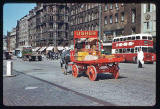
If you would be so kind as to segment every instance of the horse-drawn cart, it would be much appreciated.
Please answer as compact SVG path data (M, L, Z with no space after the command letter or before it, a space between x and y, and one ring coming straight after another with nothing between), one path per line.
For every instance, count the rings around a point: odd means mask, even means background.
M101 43L98 39L98 31L75 31L74 34L74 50L71 50L70 53L70 61L72 62L71 67L72 65L72 75L77 78L79 76L80 72L84 72L88 75L90 80L95 81L97 77L97 74L100 73L108 72L113 74L114 78L117 79L119 75L119 65L118 67L119 62L123 61L123 58L114 56L115 55L108 55L102 54L100 49Z

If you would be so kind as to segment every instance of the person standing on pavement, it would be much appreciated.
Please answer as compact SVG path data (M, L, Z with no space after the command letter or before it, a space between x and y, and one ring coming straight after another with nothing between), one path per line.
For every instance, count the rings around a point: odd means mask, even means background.
M144 59L143 61L144 57L144 54L141 48L139 48L139 51L137 53L138 64L138 68L142 68L143 63L144 65Z

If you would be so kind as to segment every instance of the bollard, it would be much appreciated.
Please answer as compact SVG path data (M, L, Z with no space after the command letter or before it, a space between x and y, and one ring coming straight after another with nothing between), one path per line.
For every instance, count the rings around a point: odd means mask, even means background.
M13 62L11 61L7 61L6 74L5 76L12 77L10 76L14 76L16 75L12 75Z

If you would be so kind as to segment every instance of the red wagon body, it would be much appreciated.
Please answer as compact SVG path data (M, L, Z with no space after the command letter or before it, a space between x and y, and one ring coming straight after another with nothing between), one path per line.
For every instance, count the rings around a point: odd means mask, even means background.
M121 57L118 58L118 57L101 58L99 58L95 60L83 60L81 61L77 60L75 55L76 53L75 47L76 41L76 39L87 38L95 38L97 41L96 47L99 48L99 46L100 41L98 39L98 31L75 31L74 34L74 50L71 50L70 53L70 58L73 63L72 66L72 74L74 77L78 77L79 73L83 71L89 76L89 79L93 81L96 80L97 76L98 73L102 73L107 72L112 73L115 79L117 79L119 75L119 65L118 67L119 62L123 61L123 58ZM97 50L101 51L99 49Z

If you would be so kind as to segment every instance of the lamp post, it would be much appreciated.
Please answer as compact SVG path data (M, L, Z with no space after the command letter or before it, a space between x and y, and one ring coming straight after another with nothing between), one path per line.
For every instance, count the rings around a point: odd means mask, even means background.
M102 7L101 9L101 4L99 4L99 37L98 38L100 42L101 37L100 39L101 35L101 17L102 19L101 15L101 11ZM99 50L101 50L101 46L99 41Z

